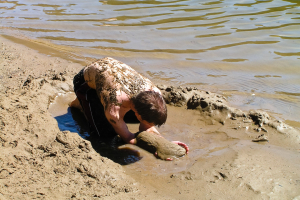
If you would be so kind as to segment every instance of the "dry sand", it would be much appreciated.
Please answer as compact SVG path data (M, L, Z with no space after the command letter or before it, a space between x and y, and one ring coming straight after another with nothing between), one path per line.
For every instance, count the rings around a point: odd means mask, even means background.
M105 199L300 199L300 135L298 130L274 119L263 111L243 111L230 107L223 96L191 88L183 88L160 86L169 104L167 123L158 129L167 140L179 140L189 145L190 153L186 156L170 162L157 159L151 154L138 147L130 145L121 146L120 149L132 149L138 151L142 159L129 165L122 166L96 152L89 141L83 139L76 133L59 130L57 122L48 111L50 105L58 95L67 95L72 89L72 77L83 67L68 61L39 54L33 50L0 38L1 43L0 78L0 140L1 144L0 165L0 199L96 199L101 197ZM66 102L61 107L62 115L68 107ZM129 125L130 129L135 130L137 125Z

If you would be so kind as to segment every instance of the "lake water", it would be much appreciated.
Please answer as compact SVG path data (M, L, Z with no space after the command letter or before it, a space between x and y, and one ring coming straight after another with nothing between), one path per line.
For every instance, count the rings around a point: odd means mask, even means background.
M0 1L0 17L1 25L0 34L9 39L26 45L50 56L58 56L85 65L99 58L109 56L120 60L133 67L156 83L196 86L200 89L222 93L228 97L230 104L244 110L253 109L263 109L295 126L300 127L300 0L294 0L184 0L179 1L153 0L140 0L74 1L64 0L58 1L50 0L46 1L26 0Z

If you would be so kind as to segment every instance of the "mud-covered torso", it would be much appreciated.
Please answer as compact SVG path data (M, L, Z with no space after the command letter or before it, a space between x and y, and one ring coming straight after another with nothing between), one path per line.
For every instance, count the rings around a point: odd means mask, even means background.
M119 61L112 58L104 58L93 63L87 66L84 71L84 77L86 81L90 87L97 90L97 93L102 102L106 106L112 104L117 105L121 105L124 101L128 100L129 101L141 92L143 91L152 90L159 92L159 90L152 84L150 80L142 76L129 66Z

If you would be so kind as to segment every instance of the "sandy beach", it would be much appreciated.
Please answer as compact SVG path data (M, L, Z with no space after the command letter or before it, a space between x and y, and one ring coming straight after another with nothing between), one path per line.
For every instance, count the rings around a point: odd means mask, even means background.
M231 107L225 96L196 88L158 85L168 104L168 121L159 130L166 139L182 141L190 146L190 154L169 162L158 159L143 149L132 145L121 145L119 151L135 151L140 159L126 165L122 165L96 151L93 147L92 142L84 139L74 132L60 130L57 121L49 111L51 105L57 106L63 115L68 112L68 100L59 101L58 97L74 97L72 81L73 77L83 66L69 61L39 53L29 48L12 42L1 37L0 84L0 199L163 199L300 199L300 135L299 130L277 120L264 111L252 110L242 110ZM137 130L137 124L128 124L131 131Z

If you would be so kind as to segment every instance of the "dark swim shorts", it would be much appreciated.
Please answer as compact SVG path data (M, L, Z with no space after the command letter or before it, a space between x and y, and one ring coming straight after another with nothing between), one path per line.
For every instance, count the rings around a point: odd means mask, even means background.
M106 118L103 106L95 90L89 87L87 83L85 82L83 73L84 69L82 69L78 74L74 76L73 82L74 86L74 91L76 95L79 100L86 118L89 124L91 134L96 133L98 134L100 138L111 138L117 135L116 134L116 133L111 125Z

